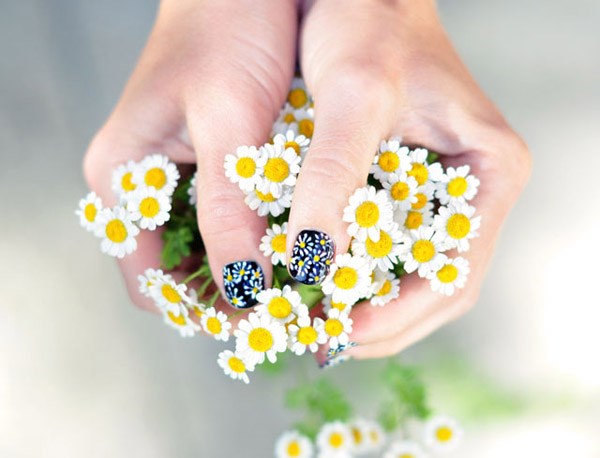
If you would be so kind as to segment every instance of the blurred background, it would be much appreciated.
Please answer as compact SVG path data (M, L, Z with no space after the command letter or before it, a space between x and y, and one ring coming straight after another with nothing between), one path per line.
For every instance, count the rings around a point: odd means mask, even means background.
M0 457L271 457L273 440L297 418L283 408L283 391L295 383L294 370L277 377L259 373L249 387L224 378L214 359L222 347L206 339L183 340L157 319L130 306L115 262L100 253L96 239L80 229L73 210L86 191L80 163L88 141L113 108L152 27L157 2L145 0L86 2L71 0L0 0L0 306ZM420 365L429 384L434 406L460 419L467 431L463 446L452 456L479 457L526 456L600 458L600 302L598 288L600 249L600 187L597 178L600 167L600 3L596 0L503 0L439 2L443 19L459 51L478 80L530 146L535 161L532 180L507 223L478 305L470 314L405 352L402 360ZM351 363L329 372L369 416L377 396L367 388L382 363L370 362L362 364ZM304 365L311 377L320 374L309 358Z

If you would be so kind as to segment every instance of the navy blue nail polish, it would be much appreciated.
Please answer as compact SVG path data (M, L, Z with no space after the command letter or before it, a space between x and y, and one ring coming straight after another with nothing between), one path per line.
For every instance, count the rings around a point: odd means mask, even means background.
M352 357L348 355L338 355L338 356L328 359L322 364L320 366L321 369L329 368L337 366L343 363L352 359Z
M331 358L339 354L348 349L356 347L358 344L355 342L349 342L349 343L345 345L341 344L339 345L335 348L331 348L329 349L327 354L328 358Z
M239 261L228 264L223 267L223 283L226 296L228 301L232 306L242 309L251 307L257 304L257 294L264 290L264 275L261 266L253 261Z
M292 250L292 255L288 266L289 274L297 281L309 285L313 285L320 284L328 274L334 255L334 244L331 238L326 234L322 232L313 230L304 230L299 233Z

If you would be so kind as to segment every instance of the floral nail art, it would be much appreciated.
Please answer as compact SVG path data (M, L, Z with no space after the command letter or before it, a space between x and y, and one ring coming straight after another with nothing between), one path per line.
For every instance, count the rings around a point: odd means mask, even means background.
M339 354L348 349L356 347L358 344L355 342L350 342L346 345L342 344L339 345L335 348L330 348L327 353L327 356L330 358L334 357Z
M320 284L328 274L334 253L334 244L331 238L326 234L322 232L313 230L303 230L298 236L293 247L292 254L288 269L292 277L299 282L310 285Z
M223 269L223 275L224 287L227 299L231 305L237 308L248 308L257 304L257 294L264 290L264 275L261 267L255 261L239 261L226 265Z

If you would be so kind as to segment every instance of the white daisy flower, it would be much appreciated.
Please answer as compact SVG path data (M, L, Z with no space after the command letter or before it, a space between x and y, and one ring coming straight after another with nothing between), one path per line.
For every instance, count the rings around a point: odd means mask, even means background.
M210 307L203 313L200 321L203 329L206 333L213 336L217 340L225 342L228 341L230 333L229 332L232 326L228 320L228 316L222 311L217 311L214 307Z
M418 187L415 193L416 201L411 204L411 209L414 210L423 212L428 210L432 210L434 206L432 201L434 196L435 188L429 181L426 184Z
M295 323L288 326L289 342L289 347L291 351L297 355L303 355L307 350L314 353L318 350L319 345L327 342L328 337L324 330L324 322L321 318L317 317L311 320L311 318L307 313L298 317Z
M425 423L423 430L423 442L427 448L435 452L445 452L454 450L461 440L463 432L456 420L445 416L436 416Z
M96 215L96 221L95 236L102 238L101 247L102 252L118 258L122 258L136 250L137 246L137 242L135 238L139 233L139 228L132 223L130 216L126 209L122 207L115 207L112 209L104 208Z
M418 210L398 211L394 212L394 221L402 228L409 231L412 230L416 230L422 227L432 226L434 219L432 208L428 203L423 210Z
M328 312L327 317L324 323L324 330L329 340L329 344L330 348L336 348L341 345L348 345L349 341L349 335L352 331L353 320L346 314L336 309L333 309Z
M386 439L385 434L381 426L376 422L370 420L369 425L367 430L368 450L371 452L376 452L380 450L385 444Z
M241 380L248 385L249 379L247 372L252 372L256 365L242 356L229 350L225 350L218 354L218 364L223 369L225 374L236 380Z
M287 97L287 103L295 109L299 109L305 107L311 103L311 97L302 78L294 77L292 81L292 84Z
M320 452L331 453L334 457L333 453L345 453L349 454L353 444L353 440L351 434L347 425L340 421L334 421L323 425L317 435L316 442Z
M333 301L349 304L353 304L363 297L367 296L371 282L370 277L372 270L367 259L359 256L354 256L347 253L336 256L335 261L331 266L330 270L322 285L322 290L325 295L331 295Z
M306 155L308 148L310 144L310 139L302 135L297 134L294 130L288 129L285 133L281 134L276 134L273 138L273 144L280 144L284 149L291 148L295 151L297 155L303 159Z
M102 210L102 204L101 200L94 192L90 192L86 197L80 200L79 204L79 208L75 213L80 219L80 223L82 227L91 232L95 231L97 224L96 219L99 211Z
M392 270L398 262L398 257L406 250L405 241L405 237L397 224L393 223L388 230L380 230L379 241L373 241L369 236L363 241L354 238L351 245L353 255L362 256L369 261L371 269L378 268L383 271Z
M190 186L187 191L189 198L189 204L193 206L197 206L197 170L193 175L190 181Z
M256 189L250 192L245 198L245 202L252 210L256 210L259 216L265 216L269 214L276 217L284 213L285 209L291 207L292 188L285 186L284 185L282 193L279 197L276 197L270 193L265 194Z
M140 166L131 160L124 164L119 165L112 173L112 188L116 195L119 197L123 196L137 188L137 184L134 180L134 171Z
M418 186L415 178L407 175L405 171L401 171L397 173L392 173L388 176L388 180L382 182L382 186L388 191L389 198L393 205L394 210L398 210L405 211L411 208L412 204L417 202L417 198L416 195Z
M417 270L420 277L425 278L431 270L436 270L444 262L444 255L441 254L446 248L445 242L446 238L442 233L435 231L430 227L420 227L419 229L410 231L409 250L403 253L400 258L404 263L404 269L407 273L411 273Z
M300 294L292 289L289 285L285 285L283 289L273 288L259 292L256 297L259 304L255 308L255 313L268 316L273 320L283 324L290 323L295 317L294 311L301 305L302 301Z
M284 107L280 111L278 116L273 126L272 133L273 138L279 134L285 134L288 130L292 130L296 135L298 131L294 113L296 109L291 105L289 103L285 103Z
M170 161L168 157L160 154L154 154L143 159L135 169L133 173L133 182L142 185L155 188L171 196L176 188L178 180L180 177L179 171L174 163Z
M261 242L259 248L266 257L271 257L271 261L273 265L281 264L285 266L286 262L287 224L285 221L282 225L274 224L266 230L266 235L261 238Z
M468 261L461 257L453 258L444 257L443 264L436 270L430 272L427 278L430 280L432 290L437 291L445 295L450 296L454 294L455 289L464 287L466 283L467 277L470 272L470 269Z
M289 431L283 433L278 439L275 445L275 458L312 458L314 452L312 442L305 436L296 431Z
M417 148L410 152L409 155L411 165L407 172L408 175L414 177L420 187L428 182L436 182L440 181L443 174L443 169L440 163L438 161L430 165L427 161L428 151L423 148Z
M176 315L172 312L166 309L162 311L163 315L164 322L171 327L178 330L182 337L191 337L195 335L201 328L189 318L188 312L186 308L182 306L180 315Z
M138 224L141 229L155 230L158 226L162 226L165 222L169 220L171 207L170 197L162 191L158 191L155 187L141 187L127 195L127 209L130 214L130 218Z
M266 358L272 363L276 362L277 358L277 353L286 351L287 345L287 335L285 327L272 319L266 315L259 316L255 313L250 313L247 320L241 320L237 328L234 332L236 339L236 351L249 360L257 364L262 364Z
M158 269L147 268L143 274L137 276L139 283L139 292L147 297L151 297L150 289L158 279L164 279L165 275L163 271Z
M393 220L393 207L385 190L378 191L372 186L357 189L349 199L349 204L344 210L343 217L343 221L351 223L348 228L348 234L360 240L365 240L368 236L375 241L379 241L379 233L381 229L388 229Z
M448 167L445 174L441 176L440 180L436 185L436 196L442 205L446 205L450 203L464 203L471 200L476 196L480 183L479 179L474 176L469 174L470 170L470 165L465 165L457 168Z
M370 429L370 422L362 418L358 418L351 421L348 425L350 430L353 441L351 449L354 454L363 454L368 452L370 448L370 442L368 436Z
M381 140L379 147L378 152L375 156L370 171L374 177L382 182L388 181L391 175L395 173L401 173L410 169L411 162L409 158L409 148L405 146L400 146L400 138L393 138L387 141Z
M232 183L237 183L241 190L247 193L253 190L259 184L263 172L263 168L266 161L266 156L254 146L241 146L236 149L235 154L227 154L225 157L225 175L229 178Z
M187 287L185 284L177 284L171 275L166 274L161 277L156 277L155 281L149 288L150 294L159 308L168 310L178 316L181 312L182 307L184 307L184 303L190 301L186 293Z
M187 299L184 298L184 304L185 306L195 319L199 322L201 321L203 315L206 313L207 309L206 305L199 302L197 293L195 289L190 289L188 293Z
M373 296L370 300L372 305L377 306L383 306L399 296L400 286L400 279L395 277L393 273L376 270L375 277L375 282L378 286L374 292Z
M384 458L427 458L426 454L422 447L417 443L413 441L409 440L405 440L401 441L397 441L391 444L389 448L382 457Z
M469 240L479 236L477 230L480 226L481 216L474 217L475 207L461 203L456 204L452 204L447 207L443 206L438 209L438 215L435 216L433 227L446 236L449 248L457 248L459 252L469 251L470 245Z
M257 186L257 190L264 194L270 194L276 197L280 197L284 191L284 186L291 187L295 185L297 175L300 170L300 163L301 159L292 148L285 149L281 143L275 144L265 144L260 149L261 153L266 159L263 174Z
M332 297L327 295L322 299L323 309L323 313L327 314L331 309L337 309L341 312L344 312L345 314L349 314L354 304L350 304L342 302L338 302L332 301Z

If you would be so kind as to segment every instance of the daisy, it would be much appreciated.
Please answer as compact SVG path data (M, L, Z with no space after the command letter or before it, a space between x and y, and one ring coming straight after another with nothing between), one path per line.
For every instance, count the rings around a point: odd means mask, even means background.
M366 187L357 189L349 199L349 204L344 210L343 217L343 221L351 223L348 229L348 234L363 241L369 236L373 241L379 241L379 233L381 229L387 229L393 221L393 208L391 203L385 190L378 191L372 186Z
M114 207L114 209L104 208L97 213L96 220L95 236L102 238L101 247L102 252L118 258L122 258L136 250L137 246L137 242L135 238L139 233L139 228L132 223L130 216L126 209L122 207Z
M425 423L423 430L423 442L426 446L428 448L436 452L445 452L455 449L462 437L462 430L456 420L443 416L436 416Z
M292 130L295 134L298 131L296 121L294 114L295 108L287 102L280 111L278 116L273 126L272 133L273 138L278 134L285 134L288 130Z
M415 193L416 201L411 204L411 209L414 210L424 212L422 211L432 210L434 206L432 202L435 190L434 186L429 182L424 185L418 187Z
M276 217L282 214L285 210L287 208L291 207L292 188L284 186L281 195L277 197L270 193L263 193L256 189L250 192L245 198L245 202L252 210L256 210L259 216L265 216L269 214Z
M392 174L405 172L410 169L411 162L409 158L409 148L405 146L400 147L400 138L393 138L387 141L381 141L379 147L378 152L375 156L370 171L376 179L383 183L389 179Z
M418 186L414 177L407 175L405 171L401 171L397 173L392 173L388 176L388 180L382 182L382 186L388 191L388 196L393 205L394 210L406 210L410 209L412 204L417 202L417 198L416 195Z
M80 223L82 227L91 232L95 231L97 224L96 219L98 212L102 210L102 204L101 200L94 192L90 192L86 197L80 200L79 204L79 208L75 213L80 219Z
M393 443L383 456L383 458L426 458L427 456L424 451L422 447L417 443L413 441L407 440L397 441Z
M376 280L375 281L378 287L370 301L373 306L383 306L399 296L400 286L400 279L395 277L394 273L388 272L384 272L377 270L375 276Z
M364 419L359 418L350 422L348 426L350 430L353 441L352 448L352 452L356 454L363 454L369 451L369 447L370 445L368 437L370 425L370 423Z
M474 176L469 174L470 170L470 165L465 165L457 168L448 167L445 174L441 176L440 180L436 185L436 196L442 205L446 205L450 203L464 203L473 199L477 193L480 183L479 179Z
M245 356L248 360L258 364L262 364L266 358L272 363L276 362L278 352L285 352L287 345L287 335L285 327L279 323L272 320L269 316L265 315L259 316L255 313L250 313L247 320L241 320L238 329L233 332L236 338L236 351Z
M201 328L189 318L187 310L188 309L182 308L182 313L176 315L172 312L168 310L163 310L163 318L165 323L171 327L178 330L182 337L191 337L195 335Z
M307 350L314 353L318 350L319 345L327 342L328 337L324 330L324 326L325 322L320 318L316 316L313 320L306 314L298 317L295 323L288 326L289 342L289 347L294 354L299 355L303 355Z
M237 183L241 190L247 193L253 190L260 181L263 172L263 168L267 158L254 146L241 146L236 149L235 154L227 154L225 157L225 175L229 178L232 183Z
M381 426L377 422L371 421L368 426L367 431L368 450L371 452L377 452L382 448L385 443L385 434Z
M379 241L373 241L368 235L364 242L354 238L351 245L353 254L359 256L363 257L369 261L371 269L376 267L383 271L392 270L398 262L398 258L405 250L405 237L397 224L393 223L388 230L380 230Z
M273 144L278 144L282 145L284 149L292 148L298 156L299 156L303 159L307 153L310 143L310 139L302 135L297 134L294 130L288 129L285 133L281 134L276 134L273 138Z
M324 323L324 330L326 335L329 340L329 344L330 348L336 348L341 345L348 345L349 341L349 335L352 331L353 320L349 318L347 314L343 313L336 309L333 309L328 312L327 317Z
M195 289L190 289L188 293L187 299L184 298L184 304L187 309L193 314L192 316L198 321L200 321L203 315L206 313L207 309L206 305L199 302L197 293Z
M305 436L296 431L289 431L283 433L278 439L275 446L275 458L312 458L314 452L312 442Z
M443 169L440 163L438 162L431 164L427 162L428 151L423 148L417 148L410 152L409 155L411 165L407 172L408 175L414 177L420 187L428 182L435 182L440 181L443 174Z
M363 297L367 295L371 282L370 275L372 271L366 258L345 253L347 254L337 255L329 273L323 282L322 286L322 290L325 295L331 295L333 301L349 304L353 304Z
M457 204L452 204L447 207L443 206L439 208L438 213L434 219L434 227L447 238L447 242L450 248L457 248L459 252L468 251L470 247L469 240L479 236L477 230L480 226L481 216L473 217L476 208L464 203Z
M314 112L313 108L302 108L294 111L293 116L295 120L294 122L294 126L297 130L298 134L310 139L312 138L314 129Z
M141 229L155 230L158 226L162 226L170 217L171 204L169 196L162 191L158 191L155 187L140 187L140 188L128 194L127 201L127 209L130 213L130 218L138 224Z
M292 147L287 149L280 143L274 144L265 144L260 149L261 153L266 159L264 166L264 171L260 181L257 185L257 190L264 194L269 193L275 197L279 197L282 195L284 186L291 187L296 183L296 177L300 169L300 163L301 159Z
M223 369L225 374L236 380L241 380L248 385L249 379L247 372L252 372L255 368L254 364L240 355L229 350L225 350L218 354L218 364Z
M164 279L165 275L163 271L159 269L155 269L147 268L143 274L137 276L139 283L139 292L147 297L151 297L150 289L158 279Z
M160 154L154 154L143 159L135 169L133 173L133 182L138 184L156 188L157 190L162 191L169 196L173 194L180 176L179 172L175 164L170 161L168 157Z
M426 208L422 210L410 210L406 212L400 211L394 212L394 221L406 230L416 230L422 227L430 226L434 222L434 217L432 209L430 206L426 206Z
M286 250L287 222L284 222L282 225L274 224L266 230L266 235L261 238L261 243L259 248L266 257L271 257L271 261L273 265L281 264L282 265L286 265Z
M229 340L229 331L232 325L228 320L228 316L224 312L220 311L217 312L214 307L210 307L203 313L200 321L203 329L206 333L212 335L217 340L225 342Z
M189 198L189 203L192 207L197 205L197 170L193 175L190 181L190 186L187 191Z
M136 189L138 185L133 180L134 172L138 166L134 161L131 160L124 164L119 165L112 173L112 188L116 195L120 197Z
M289 285L285 285L283 289L273 288L258 292L257 299L260 305L256 306L255 312L262 316L264 315L268 316L273 320L279 323L284 324L288 323L295 318L294 310L298 308L302 302L300 294L292 289Z
M294 77L292 83L290 90L287 97L287 102L295 109L299 109L309 105L311 97L308 92L305 84L302 78Z
M176 283L171 275L164 275L164 276L156 278L154 282L149 288L150 294L159 308L168 310L176 315L180 315L184 302L190 301L186 293L187 287L185 284L180 284Z
M352 435L347 425L340 421L334 421L323 425L317 435L316 442L320 452L330 453L333 456L338 456L335 453L349 454L353 443Z
M332 300L331 296L326 295L322 300L323 306L323 311L326 315L331 309L337 309L341 312L348 314L352 308L353 304L349 304L341 302L336 302Z
M404 262L404 269L407 273L411 273L417 270L420 277L425 278L430 270L436 270L442 263L444 258L442 252L446 250L445 237L442 233L435 231L430 227L420 227L419 229L410 231L410 240L408 241L409 249L400 256L400 260Z
M454 258L454 259L444 256L444 260L442 265L437 270L431 271L427 277L431 283L431 287L433 291L438 291L442 294L449 296L454 295L455 289L464 287L470 270L469 264L467 260L461 257Z

